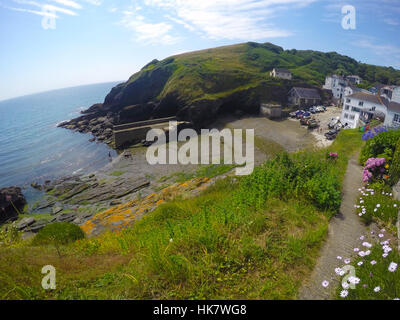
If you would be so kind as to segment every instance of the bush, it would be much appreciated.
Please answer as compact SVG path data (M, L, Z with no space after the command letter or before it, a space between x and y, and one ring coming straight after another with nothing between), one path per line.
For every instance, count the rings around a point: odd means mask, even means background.
M397 142L394 155L393 156L392 163L389 170L389 177L388 182L390 186L394 186L399 181L400 177L400 138Z
M46 245L50 244L59 245L65 245L74 241L82 239L86 236L79 226L71 223L67 223L63 222L64 223L56 223L48 225L41 229L35 237L33 241L33 245Z
M253 173L243 179L241 185L238 196L243 203L261 208L268 198L277 197L286 200L295 197L310 201L319 209L337 211L341 203L341 189L339 176L335 172L335 161L324 159L322 154L299 153L294 155L284 154L279 155L273 160L266 162L263 166L255 168Z
M372 139L368 140L362 151L360 155L360 162L363 166L369 158L385 158L389 164L392 159L393 154L400 136L400 130L391 130L387 132L383 132L376 136Z

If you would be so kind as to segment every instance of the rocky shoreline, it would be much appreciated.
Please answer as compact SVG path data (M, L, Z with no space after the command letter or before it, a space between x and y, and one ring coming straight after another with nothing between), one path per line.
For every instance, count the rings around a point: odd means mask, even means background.
M113 142L113 127L115 120L111 113L105 116L99 116L93 113L89 113L68 121L63 122L57 125L59 127L71 130L82 133L90 133L94 136L89 141L93 142L95 141L105 143L112 146Z

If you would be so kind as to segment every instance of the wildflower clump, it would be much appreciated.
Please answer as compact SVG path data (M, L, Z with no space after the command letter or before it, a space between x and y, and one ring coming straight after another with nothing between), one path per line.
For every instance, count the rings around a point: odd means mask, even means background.
M377 183L360 189L360 197L355 207L357 213L366 224L369 224L374 221L376 222L383 223L389 227L395 226L397 219L400 203L400 201L395 200L389 188L381 183Z
M390 239L383 240L386 236L386 229L381 229L378 235L379 243L373 245L369 242L365 241L365 236L360 237L361 242L356 251L358 256L354 259L353 265L354 269L349 275L349 271L345 272L344 269L339 267L335 269L335 273L342 277L341 285L337 290L337 295L338 299L360 300L398 300L400 297L400 271L398 267L400 262L400 255L392 248Z

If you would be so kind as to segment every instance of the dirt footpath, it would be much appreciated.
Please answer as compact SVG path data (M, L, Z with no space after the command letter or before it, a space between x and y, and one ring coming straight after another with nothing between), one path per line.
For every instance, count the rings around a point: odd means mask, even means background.
M344 259L350 258L355 254L354 249L359 243L359 237L368 231L355 212L354 205L359 194L358 190L362 185L362 170L357 161L358 155L354 155L349 162L344 181L342 202L340 212L331 219L328 231L328 237L321 251L321 255L318 260L309 280L304 284L299 293L298 299L303 300L327 300L332 298L339 283L339 278L335 273L334 269L338 267L343 267L343 263L337 259L338 255ZM322 283L325 279L330 282L329 288L323 288Z

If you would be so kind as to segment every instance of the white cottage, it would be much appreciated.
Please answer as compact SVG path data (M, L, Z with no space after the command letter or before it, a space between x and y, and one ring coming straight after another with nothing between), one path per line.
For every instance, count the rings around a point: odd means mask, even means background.
M351 128L355 128L359 127L362 123L371 120L375 115L380 114L386 116L387 112L387 108L383 100L379 97L375 95L369 94L362 92L356 92L344 98L343 109L341 119L342 124L346 125Z
M292 79L292 75L290 71L286 69L280 68L275 68L270 72L270 76L276 78L280 78L290 80Z
M362 82L362 78L357 75L350 75L345 78L351 83L356 84L360 84Z

